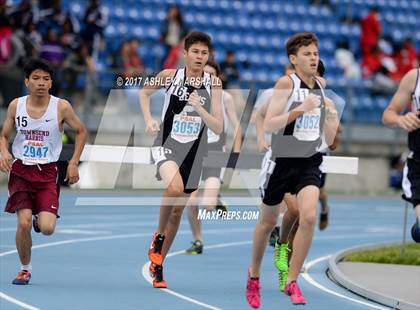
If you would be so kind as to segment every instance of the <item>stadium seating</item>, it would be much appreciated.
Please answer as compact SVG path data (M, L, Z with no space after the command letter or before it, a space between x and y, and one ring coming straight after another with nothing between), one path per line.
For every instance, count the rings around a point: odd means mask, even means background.
M356 96L352 99L353 120L357 122L378 123L380 114L390 98L380 97L372 97L367 89L369 85L368 81L347 81L342 78L342 72L334 60L334 52L336 43L344 38L350 40L352 49L357 50L360 37L360 27L356 24L342 24L343 17L362 18L373 4L380 6L384 34L389 35L397 41L409 36L417 43L417 47L420 51L420 32L414 30L420 28L420 1L408 0L331 0L331 6L311 5L309 0L276 1L264 0L247 1L213 0L170 0L166 1L152 0L129 0L123 6L119 0L102 0L101 3L108 15L108 24L105 30L105 36L110 54L114 52L123 39L137 36L141 41L140 54L149 71L156 72L164 51L159 44L160 28L169 4L176 4L180 7L184 20L190 29L205 31L212 35L217 53L215 58L221 62L227 49L236 51L238 60L241 65L241 77L245 85L252 85L265 88L272 87L288 61L284 51L284 45L288 36L297 31L314 31L320 39L320 48L321 56L326 66L326 76L330 88L345 97L347 87L355 87ZM82 18L86 5L85 0L64 0L62 5L78 18Z

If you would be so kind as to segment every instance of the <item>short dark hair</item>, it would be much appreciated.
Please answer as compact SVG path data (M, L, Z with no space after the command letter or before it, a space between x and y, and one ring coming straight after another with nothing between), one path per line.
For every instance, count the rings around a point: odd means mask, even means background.
M209 52L213 50L212 44L210 36L203 32L192 32L185 37L184 48L187 52L192 45L197 43L201 43L205 45L209 48Z
M216 71L216 76L218 77L220 74L220 67L217 62L214 62L216 61L210 59L206 64L206 65L211 67L215 69Z
M315 34L310 32L300 32L302 33L297 33L295 34L287 40L286 47L286 51L288 56L293 55L297 55L297 53L300 47L304 46L308 46L313 43L317 46L318 46L318 40Z
M317 71L319 76L322 77L324 76L325 72L325 67L323 62L320 58L318 65Z
M25 63L24 68L25 78L29 78L33 71L39 69L48 73L52 79L53 75L53 70L51 65L46 60L38 58L33 58L31 59L30 59Z

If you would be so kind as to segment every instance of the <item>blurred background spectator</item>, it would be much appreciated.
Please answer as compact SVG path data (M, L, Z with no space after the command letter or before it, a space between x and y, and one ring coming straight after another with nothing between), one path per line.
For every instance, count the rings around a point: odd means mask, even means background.
M382 32L382 28L380 20L379 7L372 7L367 16L364 17L361 21L361 39L360 44L363 56L370 53L373 47L374 47L378 44L379 38Z
M121 50L121 63L124 70L124 77L139 77L145 75L145 69L139 54L138 55L138 50L140 43L138 39L134 38L124 42Z
M174 4L172 4L167 11L166 16L162 24L161 29L161 34L160 38L161 42L165 45L165 53L163 59L167 59L169 53L171 49L179 45L182 40L188 33L188 29L185 24L181 13L178 6Z
M239 88L239 83L240 75L237 63L236 62L235 56L235 52L231 50L227 50L226 57L224 61L220 64L221 72L221 78L223 82L224 86L224 88Z
M176 69L185 66L185 59L183 54L184 48L184 40L181 40L178 44L174 46L170 49L163 66L164 69Z
M89 54L88 46L86 44L82 43L77 49L69 54L64 61L63 66L62 83L66 85L63 86L64 92L64 97L73 103L74 108L77 110L82 104L85 88L85 83L87 78L95 73L95 64L93 58Z
M359 63L356 60L354 54L350 50L349 42L346 40L344 41L340 41L336 46L335 55L335 59L339 67L343 69L345 78L348 79L361 79L361 71Z
M102 40L104 29L107 23L107 16L100 5L99 0L90 0L83 19L84 24L84 28L81 34L84 42L88 44L90 54L95 58L97 58L97 54L99 53L100 43L101 38Z

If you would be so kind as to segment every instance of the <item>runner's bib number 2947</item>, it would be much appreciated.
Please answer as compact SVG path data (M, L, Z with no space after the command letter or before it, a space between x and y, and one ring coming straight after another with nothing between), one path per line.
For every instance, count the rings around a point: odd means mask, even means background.
M23 144L23 150L22 161L35 164L44 164L49 162L48 157L48 155L49 147L44 145L43 142L37 141L25 140Z

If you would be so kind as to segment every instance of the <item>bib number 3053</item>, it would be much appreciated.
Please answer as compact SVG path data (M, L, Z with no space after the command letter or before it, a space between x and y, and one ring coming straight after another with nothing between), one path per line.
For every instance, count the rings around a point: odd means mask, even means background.
M186 143L191 142L197 139L201 128L201 123L202 121L200 117L192 116L188 116L176 114L174 117L172 126L171 137L175 140L181 143Z

